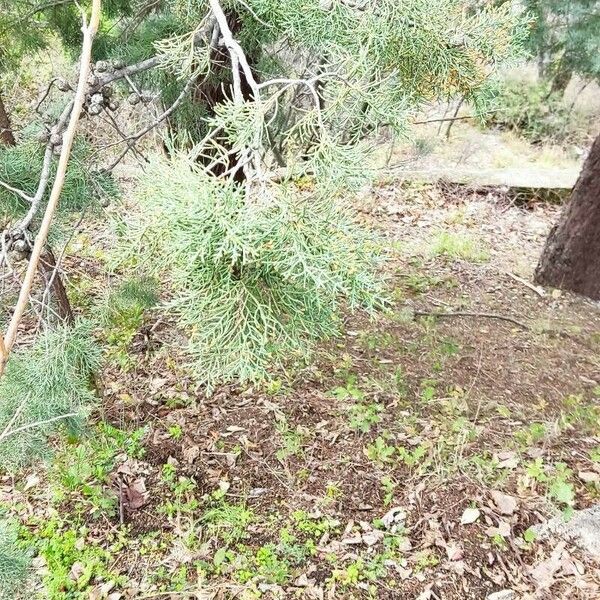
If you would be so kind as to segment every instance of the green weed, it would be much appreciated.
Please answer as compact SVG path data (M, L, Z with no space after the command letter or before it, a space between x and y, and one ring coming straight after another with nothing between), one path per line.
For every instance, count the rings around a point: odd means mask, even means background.
M388 444L385 438L380 436L376 438L374 442L368 445L364 450L367 457L372 461L381 466L393 462L393 457L397 451L395 447Z
M240 504L231 504L221 501L215 506L207 510L202 516L201 520L206 526L210 535L215 536L227 545L231 545L249 537L248 527L254 519L254 513L244 505Z
M373 426L381 422L384 409L383 405L375 403L369 404L355 404L349 409L350 415L350 428L355 431L362 433L369 433Z
M292 429L284 418L276 422L276 430L278 431L282 446L276 452L276 456L278 460L283 461L292 456L300 454L306 439L310 432L303 426L299 425Z
M359 400L364 400L364 392L360 390L357 384L357 379L356 375L351 374L348 375L344 386L338 386L329 392L330 395L340 400L350 399Z

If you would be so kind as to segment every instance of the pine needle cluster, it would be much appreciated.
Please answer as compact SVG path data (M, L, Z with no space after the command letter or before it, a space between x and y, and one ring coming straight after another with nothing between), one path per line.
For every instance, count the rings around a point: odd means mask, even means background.
M116 184L108 174L90 172L88 165L91 149L86 143L76 142L67 173L59 207L62 214L80 210L91 205L96 205L107 197L114 197L117 193ZM31 196L35 194L40 178L42 168L44 149L42 145L29 139L13 147L0 146L0 180L22 191ZM17 218L27 212L29 205L19 196L0 186L0 224L7 220ZM51 182L56 170L57 163L55 159L52 166L50 176Z
M100 364L100 353L93 340L90 323L79 321L73 327L61 326L45 332L37 338L34 344L11 355L4 375L0 382L0 465L3 469L12 470L48 452L47 438L61 426L76 428L94 398L91 388L91 377Z
M18 541L18 532L16 524L8 519L0 519L0 600L14 600L22 595L18 594L22 589L29 574L30 566L30 555L22 546Z

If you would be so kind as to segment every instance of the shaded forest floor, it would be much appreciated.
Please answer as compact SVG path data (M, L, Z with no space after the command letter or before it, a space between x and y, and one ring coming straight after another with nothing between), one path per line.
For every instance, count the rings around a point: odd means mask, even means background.
M223 387L208 399L196 390L173 343L178 335L155 315L148 315L138 334L105 372L102 409L91 432L69 443L59 442L50 465L2 482L2 496L23 524L23 538L37 546L36 569L53 598L315 598L466 599L599 598L600 572L589 553L555 539L540 539L532 527L555 515L591 506L600 500L600 305L563 293L542 292L526 286L558 208L546 205L516 206L501 197L451 193L435 186L392 183L377 186L358 201L362 217L381 231L392 256L387 267L392 308L372 321L360 315L346 315L343 336L321 347L312 366L298 366L262 388ZM94 249L86 260L71 260L66 271L80 273L70 282L73 299L96 293L82 285L94 267ZM521 323L480 316L448 317L419 316L414 313L458 311L506 316Z

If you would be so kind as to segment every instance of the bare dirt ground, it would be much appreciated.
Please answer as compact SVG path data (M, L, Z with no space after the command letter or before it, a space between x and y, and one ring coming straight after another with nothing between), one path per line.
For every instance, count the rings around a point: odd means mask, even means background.
M482 185L541 188L572 188L578 177L585 152L586 144L561 145L548 143L533 145L511 131L482 130L472 119L447 123L436 123L435 119L444 117L444 112L440 112L441 108L435 108L423 117L425 121L431 118L435 121L414 127L410 141L397 146L389 159L391 164L396 166L395 173L412 179L432 182L440 179ZM459 118L472 114L471 109L463 109ZM450 137L446 136L450 124Z
M590 507L600 499L600 306L584 299L527 285L558 208L540 204L517 207L499 197L451 193L432 185L410 185L395 180L372 188L358 203L362 217L381 232L390 255L387 267L391 303L389 312L370 319L362 315L346 315L343 336L322 346L311 366L294 365L266 386L247 389L225 386L208 398L195 388L182 363L171 326L150 315L128 350L133 362L126 369L111 367L104 377L103 417L115 427L137 434L123 434L99 424L94 433L59 451L52 466L3 483L3 495L10 497L26 532L40 540L36 571L56 588L51 598L175 598L450 599L600 598L600 564L573 543L539 539L531 528L554 515ZM421 313L481 313L443 318Z

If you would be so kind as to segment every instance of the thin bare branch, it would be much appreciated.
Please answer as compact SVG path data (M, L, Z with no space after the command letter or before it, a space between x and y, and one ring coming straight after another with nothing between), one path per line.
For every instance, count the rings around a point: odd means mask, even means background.
M36 237L19 297L4 340L0 362L0 377L4 372L9 355L16 340L18 328L27 306L29 297L33 282L62 190L78 123L85 99L87 84L87 79L89 74L93 41L99 25L101 10L101 0L93 0L89 24L84 14L82 20L83 40L80 63L79 78L75 96L71 104L69 123L62 140L62 148L58 163L57 170L54 182L39 231Z
M75 412L71 412L66 414L57 416L52 418L31 423L21 426L13 430L4 431L0 436L0 442L3 442L7 438L15 435L24 431L40 427L44 425L51 424L63 420L70 418L77 417L79 414Z
M171 115L176 110L190 90L196 80L196 75L190 78L172 105L160 115L151 123L133 135L123 138L123 140L128 145L121 153L105 170L109 172L113 170L121 161L125 156L135 145L141 138L157 127Z
M32 203L33 198L21 190L10 185L0 180L0 186L8 191L17 195L27 202Z

